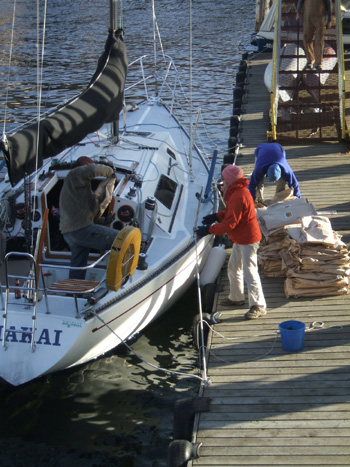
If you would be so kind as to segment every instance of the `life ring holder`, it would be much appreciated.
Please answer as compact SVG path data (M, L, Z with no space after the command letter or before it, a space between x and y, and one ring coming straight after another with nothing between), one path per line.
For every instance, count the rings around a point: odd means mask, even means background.
M106 286L109 291L118 291L124 280L126 278L133 275L137 268L141 244L141 230L132 226L125 226L118 234L113 243L107 266L106 277Z

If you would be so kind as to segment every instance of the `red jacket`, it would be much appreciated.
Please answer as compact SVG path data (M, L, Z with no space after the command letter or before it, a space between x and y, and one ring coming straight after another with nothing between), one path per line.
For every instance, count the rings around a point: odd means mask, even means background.
M216 235L221 235L226 233L232 242L242 245L254 244L261 240L261 233L256 214L254 202L250 193L246 187L250 184L246 178L241 178L227 189L224 198L226 202L226 209L217 213L218 223L210 225L209 233Z

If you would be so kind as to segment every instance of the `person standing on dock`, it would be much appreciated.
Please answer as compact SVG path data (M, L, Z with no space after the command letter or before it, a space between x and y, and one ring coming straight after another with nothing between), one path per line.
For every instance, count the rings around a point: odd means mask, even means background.
M322 72L322 62L324 47L325 26L329 30L332 26L332 11L331 0L299 0L297 6L296 21L301 22L301 13L303 9L303 40L307 62L306 69L315 69L316 72ZM312 41L315 34L315 45Z
M276 194L284 190L287 183L289 188L293 188L293 195L299 198L301 196L298 182L293 172L286 159L286 153L283 147L278 143L262 143L255 150L256 161L254 170L252 172L248 188L253 198L253 200L259 203L263 202L264 179L266 175L270 181L276 182Z
M221 304L225 306L243 306L245 301L244 288L244 280L247 284L248 294L249 310L245 315L245 319L255 319L266 314L266 304L258 271L257 252L261 238L261 233L256 214L254 203L247 189L249 182L244 176L242 168L234 165L229 165L222 171L223 191L226 209L204 217L202 222L204 225L197 228L197 239L209 234L218 235L226 234L233 243L232 250L228 265L228 275L230 286L230 294Z

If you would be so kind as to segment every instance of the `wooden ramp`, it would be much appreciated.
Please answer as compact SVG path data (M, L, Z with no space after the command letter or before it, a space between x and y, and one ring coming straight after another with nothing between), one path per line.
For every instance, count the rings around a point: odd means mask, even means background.
M221 322L215 325L209 335L209 361L208 376L212 385L200 389L199 397L210 398L210 409L195 416L193 442L203 443L199 451L200 457L192 462L193 466L346 466L350 466L350 295L311 298L287 299L284 294L283 279L261 278L269 314L257 320L247 321L243 318L248 306L230 309L220 306L220 301L228 295L229 288L226 270L222 270L221 289L216 295L214 310L222 313ZM333 212L329 216L333 227L350 247L350 160L345 143L333 142L311 143L286 146L287 158L300 183L302 196L315 205L316 211ZM243 105L244 110L240 130L243 145L236 163L244 168L247 178L254 166L254 151L257 145L265 141L269 122L269 96L263 85L263 73L270 57L262 54L249 63L247 91ZM284 351L278 333L278 324L289 319L303 321L307 327L304 350L297 352ZM266 187L267 195L275 189L272 185Z

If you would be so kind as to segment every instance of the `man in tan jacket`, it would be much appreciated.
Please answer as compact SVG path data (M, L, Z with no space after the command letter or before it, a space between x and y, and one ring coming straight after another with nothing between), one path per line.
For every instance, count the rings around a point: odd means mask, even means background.
M71 170L65 180L60 195L60 229L62 234L72 253L71 262L71 267L83 267L87 265L90 250L94 249L102 251L110 249L118 232L112 228L105 226L112 220L101 216L101 203L104 203L106 190L102 192L99 188L94 192L91 188L91 182L94 177L106 177L110 178L110 182L114 187L115 176L112 168L102 164L95 164L94 161L86 157L83 157L77 160L79 165ZM85 279L85 270L70 270L69 278L74 279Z

